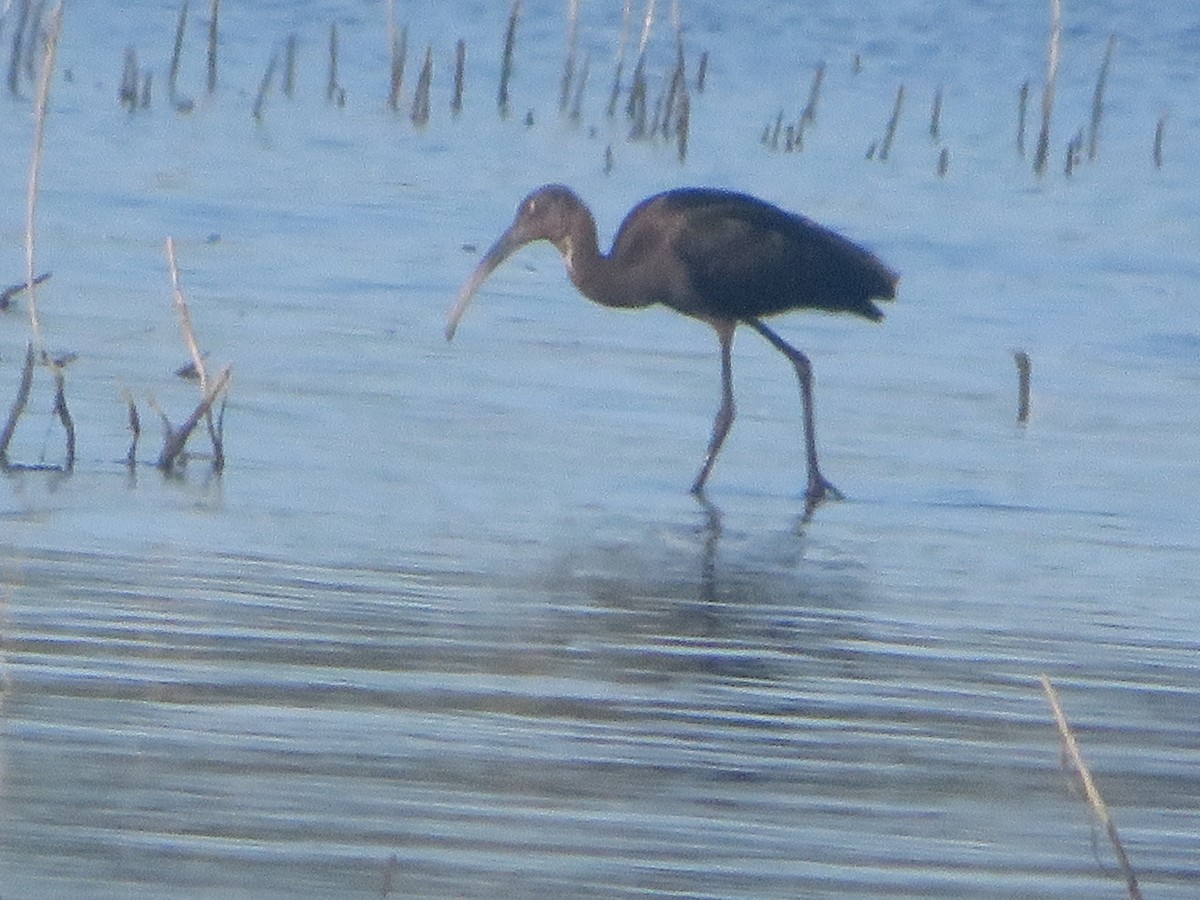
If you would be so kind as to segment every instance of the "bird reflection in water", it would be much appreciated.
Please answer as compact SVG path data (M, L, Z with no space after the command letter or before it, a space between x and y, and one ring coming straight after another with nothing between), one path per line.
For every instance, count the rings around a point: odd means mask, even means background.
M659 303L712 325L719 339L722 373L722 402L715 417L705 457L690 490L700 497L735 416L730 354L737 325L749 325L789 359L795 370L801 391L807 465L806 514L826 499L843 496L820 472L815 439L812 366L808 358L761 321L762 317L802 308L851 313L875 322L884 318L874 299L894 299L898 276L869 251L813 221L746 194L706 188L673 189L644 200L626 216L607 255L599 251L596 225L590 210L575 193L563 185L546 185L532 192L521 202L514 221L483 256L448 314L446 337L451 340L475 293L491 273L514 252L533 241L547 240L560 251L572 282L587 298L611 308L636 309Z

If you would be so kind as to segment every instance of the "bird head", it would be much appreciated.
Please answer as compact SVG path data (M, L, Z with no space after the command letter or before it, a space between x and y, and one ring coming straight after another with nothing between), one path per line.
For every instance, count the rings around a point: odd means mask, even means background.
M530 193L520 204L512 223L483 256L461 290L447 317L446 338L451 340L474 295L483 283L508 257L527 244L541 240L550 241L560 250L570 268L572 260L572 219L583 206L582 202L574 192L562 185L546 185Z

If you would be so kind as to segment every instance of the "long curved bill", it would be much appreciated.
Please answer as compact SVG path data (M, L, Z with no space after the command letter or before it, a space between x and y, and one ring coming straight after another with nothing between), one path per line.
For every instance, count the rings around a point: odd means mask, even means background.
M462 287L456 300L447 315L446 337L447 341L452 340L459 324L479 287L504 260L527 242L519 236L514 225L502 234L482 258L472 274Z

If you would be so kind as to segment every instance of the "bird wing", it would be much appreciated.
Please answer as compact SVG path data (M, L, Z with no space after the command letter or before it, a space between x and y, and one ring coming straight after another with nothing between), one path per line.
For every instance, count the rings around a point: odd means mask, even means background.
M690 274L694 311L712 317L741 318L761 316L801 307L853 312L878 320L882 315L870 299L894 297L895 275L869 252L816 222L746 195L717 192L698 192L672 197L681 224L674 240L674 250Z

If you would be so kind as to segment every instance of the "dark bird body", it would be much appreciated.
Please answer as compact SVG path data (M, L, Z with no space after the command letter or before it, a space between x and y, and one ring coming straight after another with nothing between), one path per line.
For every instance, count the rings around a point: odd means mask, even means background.
M524 199L511 226L485 254L448 315L447 339L452 337L473 295L491 272L520 247L537 240L549 240L561 253L572 281L588 299L614 308L642 308L658 302L711 325L719 336L722 358L722 403L715 419L708 452L691 490L701 493L734 417L730 356L734 331L740 322L751 326L792 361L799 379L804 406L809 510L828 495L841 496L819 472L813 424L811 366L806 356L761 322L762 317L802 308L853 313L877 322L884 316L873 300L894 298L898 276L870 252L817 223L746 194L703 188L676 189L652 196L632 209L618 230L609 254L600 253L594 219L578 196L564 186L548 184Z

